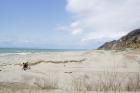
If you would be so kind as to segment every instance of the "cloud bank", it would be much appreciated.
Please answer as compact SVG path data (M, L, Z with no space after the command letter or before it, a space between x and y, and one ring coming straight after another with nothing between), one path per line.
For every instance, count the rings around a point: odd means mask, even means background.
M67 0L66 10L71 14L74 21L67 26L66 28L70 30L73 35L81 35L81 42L87 44L92 42L93 43L102 42L102 43L109 40L117 39L124 35L130 31L135 29L140 28L140 0Z

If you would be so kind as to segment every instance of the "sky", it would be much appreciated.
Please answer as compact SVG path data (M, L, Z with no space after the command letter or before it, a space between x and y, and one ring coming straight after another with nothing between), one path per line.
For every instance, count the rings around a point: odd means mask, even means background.
M30 48L38 48L61 49L95 49L101 45L105 42L120 38L122 36L135 29L140 28L140 0L0 0L0 47L7 47Z

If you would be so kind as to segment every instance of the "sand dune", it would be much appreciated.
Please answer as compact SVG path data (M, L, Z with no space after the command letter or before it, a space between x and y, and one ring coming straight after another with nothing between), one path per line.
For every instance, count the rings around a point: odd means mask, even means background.
M0 92L5 92L11 91L11 93L29 92L30 90L30 93L43 93L46 91L49 93L72 93L70 92L79 93L89 93L103 92L106 91L107 93L111 93L114 91L122 91L122 93L128 92L132 92L132 93L140 91L140 54L139 56L140 51L138 50L134 50L116 51L92 50L94 51L72 52L65 52L43 53L36 53L24 55L4 55L0 56ZM31 67L32 68L26 71L22 70L22 63L28 61Z

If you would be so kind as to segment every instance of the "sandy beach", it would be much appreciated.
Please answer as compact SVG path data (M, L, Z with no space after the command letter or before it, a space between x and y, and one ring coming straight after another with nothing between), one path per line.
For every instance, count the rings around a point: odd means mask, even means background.
M119 93L123 93L128 92L132 93L135 92L139 92L140 88L140 50L133 50L117 51L113 50L108 51L102 50L93 50L91 51L68 52L57 52L41 53L19 54L10 54L0 55L0 93L47 93L95 93L99 92L98 93L106 91L107 93L111 93L114 91L119 91ZM22 63L24 62L29 62L29 64L31 68L28 70L24 71L22 68Z

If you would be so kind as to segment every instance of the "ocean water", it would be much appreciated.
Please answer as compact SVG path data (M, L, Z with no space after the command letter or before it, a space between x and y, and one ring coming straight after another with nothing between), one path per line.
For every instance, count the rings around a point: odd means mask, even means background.
M23 53L39 53L52 52L60 52L73 51L85 51L85 49L31 49L27 48L29 49L25 48L0 48L0 54L1 54L5 53L3 54L7 53L9 54L10 53L12 54L17 53L17 54L20 53L18 54Z

